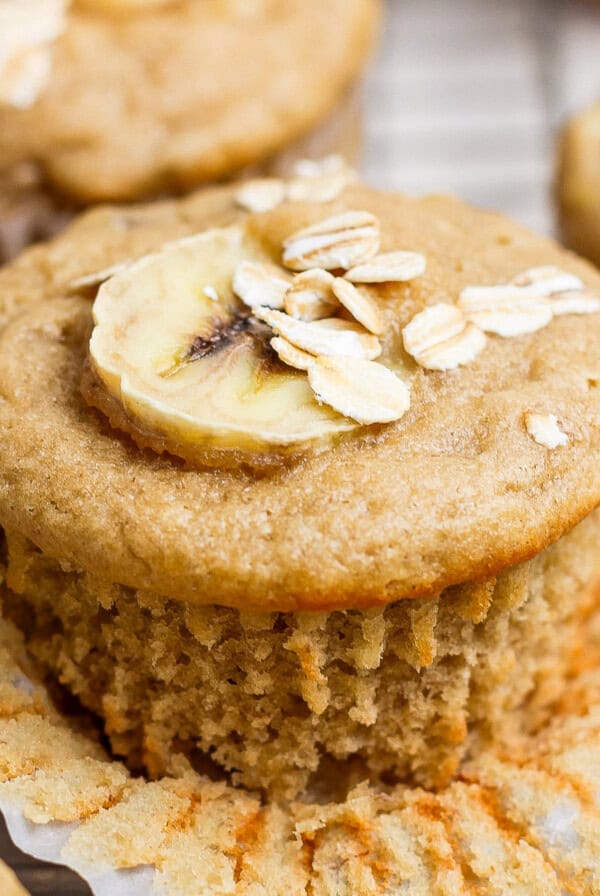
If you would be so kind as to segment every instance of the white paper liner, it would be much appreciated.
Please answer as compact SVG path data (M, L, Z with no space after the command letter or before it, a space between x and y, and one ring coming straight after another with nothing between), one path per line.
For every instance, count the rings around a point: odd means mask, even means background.
M15 845L33 857L69 866L88 882L95 896L222 896L268 896L316 893L320 896L360 896L401 892L410 896L430 896L431 892L470 893L473 875L485 893L537 896L600 894L600 667L590 646L588 667L575 676L553 720L535 737L516 736L507 747L476 751L461 771L460 779L438 795L402 786L386 794L360 784L341 804L261 806L253 796L186 771L180 781L169 779L153 784L127 779L120 764L104 757L91 739L87 758L84 738L53 710L40 689L17 666L23 649L13 628L0 619L0 767L5 781L0 785L0 807ZM42 783L64 766L57 780L72 778L78 762L116 773L111 799L99 809L97 791L85 780L81 792L71 791L74 807L83 792L82 821L34 823L26 817L54 805ZM31 746L19 736L19 725L29 732L38 719L57 735L49 737L62 757L54 769L55 756L43 740ZM28 774L9 774L11 761ZM69 799L57 803L61 811L71 812ZM190 793L189 815L180 811Z
M150 867L142 867L138 869L116 871L94 877L93 871L83 863L80 867L77 862L66 863L61 860L60 855L70 836L80 825L76 823L65 824L57 822L40 825L33 824L23 817L22 811L9 800L0 798L0 811L3 815L10 836L14 844L23 852L41 861L64 864L84 878L95 896L147 896L151 892L160 892L153 889L155 870Z

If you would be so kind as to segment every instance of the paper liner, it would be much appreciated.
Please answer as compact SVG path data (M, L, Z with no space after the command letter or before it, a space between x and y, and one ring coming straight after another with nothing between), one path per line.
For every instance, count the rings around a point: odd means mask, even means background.
M371 896L400 893L414 896L477 894L537 896L600 895L600 666L592 649L586 655L593 658L572 680L552 721L533 737L519 736L508 747L482 750L463 767L459 780L438 794L403 786L385 793L361 783L342 803L263 805L255 795L201 777L182 762L180 777L151 782L132 778L122 764L110 759L86 732L56 712L43 689L33 683L18 633L6 622L0 621L0 805L15 845L34 856L70 866L88 881L95 896L209 896L219 894L242 896Z

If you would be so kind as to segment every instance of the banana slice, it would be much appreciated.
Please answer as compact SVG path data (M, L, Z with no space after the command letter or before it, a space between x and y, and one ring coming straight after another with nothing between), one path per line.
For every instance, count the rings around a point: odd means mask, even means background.
M87 401L107 413L113 425L130 433L138 444L178 455L193 463L231 465L246 463L261 467L280 462L282 457L325 447L358 424L316 400L306 373L281 362L269 342L274 334L233 294L233 277L242 261L269 263L264 251L247 237L242 227L215 229L164 247L159 253L145 257L102 284L93 307L94 326L89 353L91 375L84 377L82 388ZM377 344L377 340L346 321L325 324L318 342L336 337L343 344ZM259 309L285 318L283 313ZM318 325L292 321L305 327Z

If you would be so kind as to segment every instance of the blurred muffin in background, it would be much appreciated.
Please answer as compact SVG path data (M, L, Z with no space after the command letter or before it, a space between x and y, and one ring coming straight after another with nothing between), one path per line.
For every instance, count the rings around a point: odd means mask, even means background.
M5 0L0 9L0 262L14 255L25 245L59 230L77 208L108 200L117 202L188 191L192 186L246 173L282 172L296 159L337 151L354 161L360 150L361 128L357 86L376 32L380 0L202 0Z
M561 228L565 243L600 266L600 99L595 104L583 111L568 124L562 136L559 153L558 196Z

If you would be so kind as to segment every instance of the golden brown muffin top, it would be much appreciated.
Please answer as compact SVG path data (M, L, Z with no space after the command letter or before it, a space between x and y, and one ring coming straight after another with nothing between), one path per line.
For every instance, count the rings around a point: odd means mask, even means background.
M265 214L249 215L236 208L233 188L212 189L186 200L126 209L100 209L82 217L59 240L30 250L0 275L0 385L0 525L21 531L48 553L77 568L94 571L110 580L190 602L278 610L364 607L436 592L447 586L491 575L534 555L573 526L600 502L600 313L557 316L540 331L511 338L490 335L485 349L468 365L444 372L422 369L403 352L401 330L424 306L455 302L464 286L504 284L527 268L556 264L598 292L600 277L590 265L499 215L476 211L449 197L418 199L381 193L356 185L330 204L286 203ZM209 228L243 221L277 261L283 239L302 226L349 209L367 210L381 221L383 250L413 249L427 256L426 273L411 282L383 285L374 292L386 321L383 357L400 357L411 375L411 408L398 422L360 432L325 451L259 477L246 470L193 469L173 457L141 450L81 399L80 381L92 325L90 297L68 293L74 278L153 250L170 240ZM566 443L548 448L526 424L528 415L555 415Z
M37 162L51 187L81 202L130 199L154 192L184 190L191 185L228 176L237 169L269 157L326 117L363 66L377 25L378 0L261 0L251 3L228 0L181 0L115 17L75 3L69 13L66 30L54 45L51 78L35 104L26 110L0 105L0 157L5 168L27 161Z

